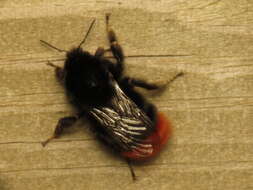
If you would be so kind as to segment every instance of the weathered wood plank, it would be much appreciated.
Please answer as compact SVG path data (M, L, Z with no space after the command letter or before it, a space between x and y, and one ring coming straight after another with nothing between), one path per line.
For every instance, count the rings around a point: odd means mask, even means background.
M41 190L48 189L46 190L57 189L61 190L70 189L86 189L90 190L95 189L141 189L144 187L150 189L168 189L172 188L178 190L192 188L190 189L210 190L215 189L219 190L226 189L237 189L248 190L252 188L252 164L248 163L230 163L223 165L211 165L197 166L193 165L185 166L175 164L172 166L161 166L136 167L137 173L141 176L137 183L133 183L129 182L129 174L126 167L113 167L113 166L90 168L55 169L49 170L34 170L23 172L5 173L0 176L0 180L3 181L2 185L2 189L24 189L31 190L36 189Z
M217 1L217 4L213 4L208 1L202 2L197 0L193 1L176 1L168 3L159 3L150 1L137 3L130 2L121 4L122 8L117 9L113 9L113 2L111 9L104 7L104 3L94 5L94 3L83 3L79 1L76 3L69 1L60 5L47 3L31 6L15 6L6 10L2 7L1 32L1 36L3 40L0 45L8 48L1 48L4 54L23 53L45 52L49 53L50 51L39 44L38 39L45 39L55 44L59 47L67 49L77 44L82 37L85 29L91 21L92 18L97 18L98 21L87 45L91 50L96 48L99 45L106 45L104 16L105 12L111 12L113 16L111 21L113 26L116 30L127 55L146 55L153 54L157 55L162 54L166 55L170 54L175 55L196 55L199 57L230 57L232 56L239 57L252 55L253 48L251 44L253 40L252 33L252 19L253 15L252 10L253 4L246 0L241 0L238 7L238 1ZM71 8L77 9L70 14ZM134 8L129 8L130 3ZM48 8L44 10L40 6ZM36 12L36 8L41 10ZM9 31L18 31L18 36L16 32ZM22 11L22 14L16 11ZM16 15L11 16L14 12ZM144 8L137 8L141 6Z
M56 141L50 144L45 148L42 147L40 143L17 143L1 144L0 149L1 157L0 174L22 171L39 170L46 170L66 168L70 169L75 168L105 167L108 166L119 167L126 166L126 163L121 159L105 150L105 147L100 145L94 140L77 140L69 142L67 141L63 142ZM192 142L192 143L179 142L176 144L169 144L167 148L162 153L160 157L150 162L146 163L146 165L160 165L173 167L176 164L187 167L191 167L188 165L194 165L198 166L220 164L225 165L229 163L247 163L252 164L253 161L252 156L253 153L252 148L252 143L227 143L215 142L209 137L209 143L205 143L201 142L197 143Z
M26 0L11 0L0 2L0 121L0 189L6 190L19 189L116 189L207 189L238 189L247 190L253 188L253 154L252 150L253 140L253 63L253 2L246 0L201 0L141 1L132 0L126 1L119 0L95 1L71 0L42 1ZM164 91L151 93L140 90L169 117L173 124L173 137L170 143L159 157L151 162L135 167L139 180L132 184L127 166L123 160L113 155L94 139L93 135L89 130L87 121L81 122L67 131L69 133L51 143L44 149L39 143L50 136L59 117L72 114L74 110L68 104L63 90L56 80L52 69L44 64L49 60L59 65L63 65L64 55L41 45L38 40L43 39L63 49L69 49L79 43L93 18L98 19L84 47L92 53L99 46L107 47L104 17L109 11L112 15L111 22L125 51L127 74L152 81L166 81L182 70L186 74L179 78Z

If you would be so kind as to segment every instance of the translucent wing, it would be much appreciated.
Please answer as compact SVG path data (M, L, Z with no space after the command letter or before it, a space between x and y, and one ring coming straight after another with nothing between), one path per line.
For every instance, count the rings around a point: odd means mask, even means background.
M152 131L154 127L152 126L154 125L144 112L138 108L136 104L129 98L123 92L118 85L116 81L113 82L115 89L115 93L113 97L107 107L97 107L90 110L90 114L103 126L107 134L111 140L119 146L122 151L136 151L140 156L144 156L153 153L153 148L151 143L145 140Z

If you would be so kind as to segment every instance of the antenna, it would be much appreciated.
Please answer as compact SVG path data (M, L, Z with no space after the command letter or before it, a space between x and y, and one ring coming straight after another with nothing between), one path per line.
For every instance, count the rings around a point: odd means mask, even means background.
M82 44L84 44L88 36L88 35L90 32L96 20L95 18L90 25L90 26L84 38L79 45L78 48L80 48ZM47 46L60 52L68 52L68 51L61 49L58 48L43 40L40 40L40 42Z
M87 38L87 37L91 30L96 20L95 18L90 25L90 26L84 38L79 45L78 48L80 48L82 44L84 44Z
M41 42L49 47L54 49L60 52L68 52L65 50L63 50L56 47L43 40L40 40L40 42Z

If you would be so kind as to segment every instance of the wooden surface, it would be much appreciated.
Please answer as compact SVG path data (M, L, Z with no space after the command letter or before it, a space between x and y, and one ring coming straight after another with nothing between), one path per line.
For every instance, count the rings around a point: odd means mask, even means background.
M112 189L169 189L173 190L198 189L209 190L224 189L247 190L253 189L253 0L177 0L159 1L147 0L143 1L131 0L86 1L82 0L45 0L41 1L27 0L0 0L0 7L0 142L0 190L27 190ZM40 44L38 40L43 39L62 49L69 49L79 43L93 18L98 19L84 47L92 53L99 46L107 47L104 17L106 13L111 13L111 23L117 34L120 42L125 51L127 72L131 76L135 76L150 80L168 80L182 70L186 75L178 79L162 93L143 93L170 118L174 127L174 135L168 146L156 160L134 167L139 179L133 183L126 163L118 157L112 155L98 142L87 128L87 122L81 122L68 131L64 136L43 148L40 143L51 135L59 117L71 114L73 110L66 101L64 91L55 79L53 69L45 65L48 60L62 66L64 55Z

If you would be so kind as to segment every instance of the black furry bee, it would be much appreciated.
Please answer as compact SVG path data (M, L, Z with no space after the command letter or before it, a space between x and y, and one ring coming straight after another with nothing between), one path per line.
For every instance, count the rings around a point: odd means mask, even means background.
M63 68L56 66L51 63L47 63L55 68L57 77L64 86L72 102L77 109L78 114L74 116L64 117L59 120L53 136L43 143L44 147L51 139L59 137L63 129L72 125L81 117L86 117L92 122L99 138L115 150L122 156L128 160L145 160L156 155L167 141L171 134L171 128L169 122L162 113L158 113L155 106L144 99L140 94L135 91L134 87L140 87L149 90L159 89L159 85L147 83L145 81L123 76L124 66L124 55L121 47L118 43L115 33L109 26L109 15L106 15L106 25L108 37L110 43L110 47L107 51L99 47L93 56L88 52L83 50L81 46L85 41L95 21L93 21L84 39L78 47L66 52L66 60ZM105 58L104 53L109 50L114 58L115 62ZM57 48L44 41L40 40L45 44L59 51L65 51ZM135 179L135 174L131 168L133 178ZM180 72L173 80L182 74Z

